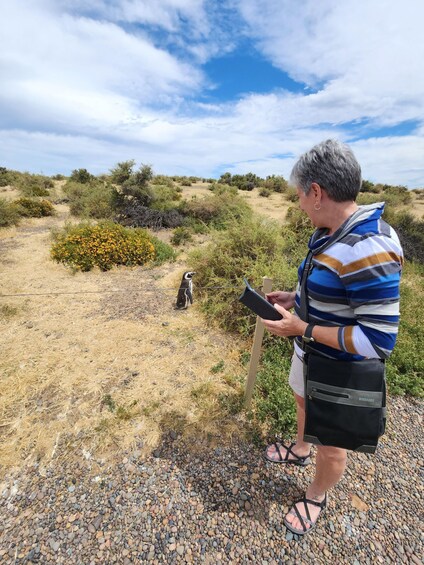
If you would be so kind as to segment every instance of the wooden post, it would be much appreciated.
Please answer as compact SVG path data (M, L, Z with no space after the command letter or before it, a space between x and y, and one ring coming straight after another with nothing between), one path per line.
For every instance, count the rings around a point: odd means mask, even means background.
M259 317L257 317L253 343L251 352L251 356L246 386L244 403L246 408L250 408L253 391L256 379L257 369L259 361L263 337L265 328ZM266 294L272 291L272 280L268 277L263 277L263 281L262 290Z

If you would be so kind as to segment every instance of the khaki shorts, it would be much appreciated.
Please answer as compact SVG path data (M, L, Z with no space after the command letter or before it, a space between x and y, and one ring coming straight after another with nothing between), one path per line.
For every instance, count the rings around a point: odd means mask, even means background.
M289 376L289 384L293 391L299 396L303 398L304 396L304 388L303 365L303 361L294 353L292 358L292 362L290 371Z

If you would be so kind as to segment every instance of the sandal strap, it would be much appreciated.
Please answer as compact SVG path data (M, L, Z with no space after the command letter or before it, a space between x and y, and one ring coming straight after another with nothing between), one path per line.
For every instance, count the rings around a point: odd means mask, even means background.
M278 453L279 459L280 461L284 461L280 448L280 444L276 442L274 442L273 445L275 448L276 453ZM285 447L284 444L283 447Z
M326 492L324 498L321 502L319 502L306 498L305 494L302 499L301 499L296 502L303 502L304 505L307 510L307 514L309 515L309 512L306 505L311 504L318 507L322 509L326 507L327 499L327 497Z
M293 452L292 448L296 445L293 441L289 446L285 446L283 443L283 446L286 450L286 455L284 459L284 461L288 461L289 455L290 454L294 456L297 460L303 462L308 458L310 457L310 452L308 455L304 456L300 456Z
M307 528L305 521L306 520L311 526L311 521L301 515L296 505L295 504L294 509L296 514L301 524L303 531L305 532L310 528Z
M319 502L306 498L306 494L302 498L295 502L290 512L291 513L296 515L300 522L304 532L308 531L307 523L310 527L315 524L311 519L308 504L314 505L322 509L325 508L327 500L327 495L325 494L323 501ZM299 503L303 503L305 509L306 517L302 515L298 509L297 504ZM315 521L316 522L320 516L318 515Z

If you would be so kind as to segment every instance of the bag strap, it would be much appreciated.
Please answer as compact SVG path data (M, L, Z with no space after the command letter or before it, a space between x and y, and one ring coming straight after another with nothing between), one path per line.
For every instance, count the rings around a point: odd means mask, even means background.
M312 260L313 255L312 251L309 251L306 258L301 280L300 287L300 307L299 316L302 321L308 322L309 320L308 295L307 297L307 280L313 265Z

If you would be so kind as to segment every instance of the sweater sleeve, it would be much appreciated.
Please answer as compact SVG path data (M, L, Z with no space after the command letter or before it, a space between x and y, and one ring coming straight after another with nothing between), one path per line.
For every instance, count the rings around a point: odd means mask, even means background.
M348 262L344 263L340 273L340 278L345 288L349 303L354 313L357 324L340 327L338 335L339 345L342 350L354 354L358 354L365 357L387 359L394 347L397 337L399 322L400 281L403 260L402 250L395 233L393 238L380 235L366 238L353 246L351 255Z

